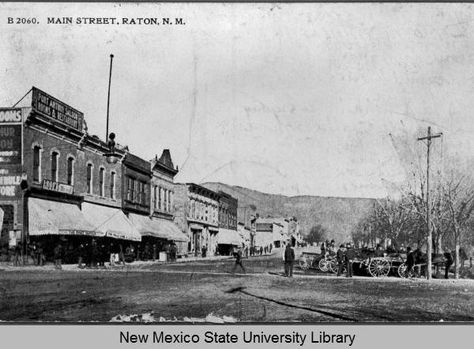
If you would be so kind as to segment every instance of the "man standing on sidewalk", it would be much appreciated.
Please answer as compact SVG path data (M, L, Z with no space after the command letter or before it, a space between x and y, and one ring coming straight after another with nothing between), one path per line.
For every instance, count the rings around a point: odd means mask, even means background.
M287 277L292 277L293 275L293 267L295 259L295 253L292 247L290 242L288 240L285 250L284 255L285 275Z
M353 277L353 262L355 258L355 252L350 243L347 244L347 249L345 254L346 264L346 269L347 267L346 273L346 277Z
M343 272L344 264L345 260L345 247L342 243L336 253L337 264L338 264L337 276L340 276Z

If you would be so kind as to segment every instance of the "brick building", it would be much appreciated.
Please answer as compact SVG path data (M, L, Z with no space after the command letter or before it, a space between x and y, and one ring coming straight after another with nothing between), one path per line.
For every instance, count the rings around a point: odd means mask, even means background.
M174 178L178 172L173 163L169 149L164 149L160 158L156 157L150 161L152 174L151 183L151 194L150 215L159 222L162 227L159 238L171 241L177 246L178 255L183 255L187 253L188 243L189 239L186 235L182 233L178 226L174 222L174 187Z
M185 184L177 184L175 187L175 220L179 227L189 237L188 248L188 253L198 256L203 256L203 246L205 255L214 255L217 250L217 235L219 231L219 216L218 212L219 208L219 194L209 189L193 183L187 183Z
M92 239L100 239L101 243L105 243L105 239L118 239L123 243L140 241L141 237L136 229L122 212L122 160L127 153L118 146L114 152L114 157L104 156L111 153L108 145L97 137L88 134L83 114L77 110L38 89L32 88L31 107L22 108L21 133L21 165L22 191L15 181L16 192L13 201L0 196L0 204L4 213L3 225L7 227L7 235L2 228L2 244L14 245L22 240L24 245L34 242L43 245L46 255L51 254L55 244L60 242L67 248L75 248L80 244L90 243ZM10 169L3 163L0 169L4 175ZM13 206L13 216L10 214Z
M234 248L242 245L243 241L237 230L237 220L238 200L230 195L222 191L219 191L219 219L218 248L219 254L224 255L231 254Z

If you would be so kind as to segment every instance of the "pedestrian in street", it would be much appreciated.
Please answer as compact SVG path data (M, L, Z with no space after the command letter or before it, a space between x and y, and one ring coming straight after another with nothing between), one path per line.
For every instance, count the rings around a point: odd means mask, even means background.
M207 246L205 245L203 245L201 251L203 259L204 258L207 256Z
M30 245L29 250L30 248L30 255L33 261L33 264L36 265L37 265L38 258L37 257L37 247L36 242L34 242Z
M119 244L118 255L118 261L119 265L121 262L125 267L125 257L122 244Z
M339 276L343 273L343 269L345 261L345 248L344 244L341 244L336 254L336 258L338 266L337 276Z
M91 268L95 268L97 267L98 251L97 241L94 239L93 238L90 247L90 260L89 258Z
M242 263L242 252L240 248L239 247L235 253L234 251L235 263L232 272L233 273L235 273L237 266L240 266L241 270L242 268L243 273L246 273L245 269Z
M85 257L85 247L83 243L81 243L78 248L78 268L84 268L83 262Z
M158 248L156 243L155 242L152 246L153 254L153 261L155 261L158 257Z
M40 266L43 266L45 261L45 258L43 246L41 242L40 241L37 245L37 249L38 263L36 263Z
M58 243L55 247L53 253L54 251L54 257L55 269L62 269L62 259L63 251L61 243Z
M287 277L292 277L293 275L293 269L295 258L295 253L293 248L292 247L290 242L287 242L284 255L285 275Z
M449 271L454 262L454 260L452 254L449 250L446 250L445 254L444 252L445 262L445 279L449 279Z
M21 257L22 247L22 243L20 242L21 243L17 243L14 248L14 266L18 266L20 265Z
M353 277L353 262L355 258L355 252L350 243L347 244L347 249L345 253L346 269L347 267L346 273L346 277Z
M407 252L406 269L405 273L406 277L410 277L410 275L412 271L415 264L415 255L410 246L408 246L406 252Z
M177 257L177 247L175 243L172 243L170 247L170 258L172 262L176 261ZM207 251L207 247L205 251L206 253Z

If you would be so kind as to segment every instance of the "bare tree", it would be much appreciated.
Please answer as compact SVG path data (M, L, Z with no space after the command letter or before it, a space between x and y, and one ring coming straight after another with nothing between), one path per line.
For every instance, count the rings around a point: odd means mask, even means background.
M472 223L472 221L474 210L474 183L465 176L461 177L452 176L446 183L444 187L445 206L447 214L446 215L446 219L453 236L455 251L455 278L459 278L459 274L460 260L459 256L460 246L464 239L470 239L470 236L466 236L470 232L469 228Z

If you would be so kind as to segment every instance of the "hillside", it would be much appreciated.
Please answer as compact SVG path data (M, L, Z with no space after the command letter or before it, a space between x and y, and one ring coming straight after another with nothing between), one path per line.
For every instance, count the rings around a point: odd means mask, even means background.
M239 200L239 205L238 216L239 221L244 221L244 215L257 212L261 217L272 216L295 216L300 223L301 231L305 236L313 225L320 224L326 228L330 233L330 237L339 242L347 241L351 234L352 229L365 214L369 211L373 204L374 199L358 198L324 197L314 196L298 196L290 197L281 195L269 194L237 186L233 186L220 183L211 182L200 184L212 190L217 191L221 190L235 197ZM252 211L250 208L244 209L251 205L256 206L256 211Z

